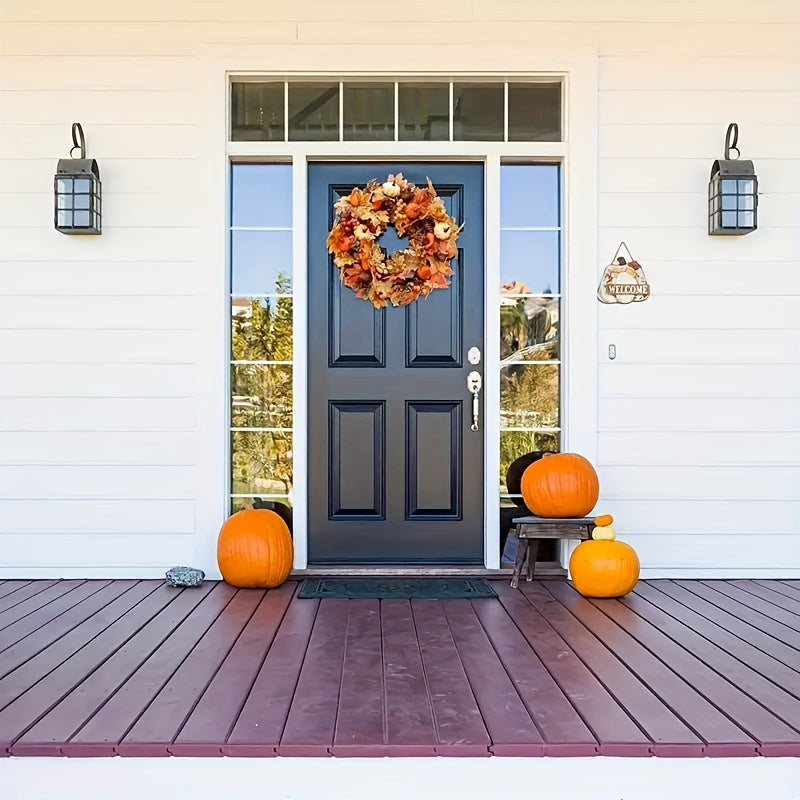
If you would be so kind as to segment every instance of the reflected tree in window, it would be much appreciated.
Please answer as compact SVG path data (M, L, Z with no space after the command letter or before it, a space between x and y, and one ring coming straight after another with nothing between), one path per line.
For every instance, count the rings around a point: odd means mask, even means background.
M293 396L292 389L292 298L287 295L290 280L282 273L275 282L276 297L251 299L246 305L234 306L232 321L232 359L236 362L260 362L262 363L234 363L232 373L232 428L250 428L246 431L233 430L232 438L233 493L240 494L288 495L293 485L292 458Z

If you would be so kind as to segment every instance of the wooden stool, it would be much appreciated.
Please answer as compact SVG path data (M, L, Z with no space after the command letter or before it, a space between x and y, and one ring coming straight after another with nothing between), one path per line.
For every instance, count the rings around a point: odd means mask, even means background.
M540 539L565 539L586 540L590 538L594 523L593 518L545 518L533 516L513 518L512 523L519 541L518 550L511 582L511 588L517 588L522 570L526 567L526 581L533 581L535 565Z

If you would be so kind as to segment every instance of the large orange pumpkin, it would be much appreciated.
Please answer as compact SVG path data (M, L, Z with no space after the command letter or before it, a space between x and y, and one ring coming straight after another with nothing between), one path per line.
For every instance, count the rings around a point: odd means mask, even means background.
M599 494L599 482L597 474L591 463L584 457L575 453L549 454L528 466L523 474L521 482L521 491L527 507L537 516L552 518L570 518L583 517L589 513L596 504Z
M637 554L631 546L618 540L589 540L583 542L573 551L569 564L570 571L573 583L578 592L584 596L601 598L620 597L630 592L638 581L640 566Z
M284 582L291 571L293 560L293 545L288 526L276 512L268 509L247 509L234 513L223 525L218 536L217 551L218 565L225 581L234 586L242 588L273 588Z

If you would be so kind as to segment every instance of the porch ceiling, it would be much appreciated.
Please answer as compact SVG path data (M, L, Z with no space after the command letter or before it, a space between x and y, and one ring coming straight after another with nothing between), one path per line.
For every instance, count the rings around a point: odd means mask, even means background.
M207 582L197 589L177 590L157 581L114 580L0 581L0 755L127 756L390 756L449 755L800 756L800 581L644 581L626 599L591 601L580 597L565 580L543 580L512 590L506 580L493 580L498 600L298 600L294 580L272 591L237 590L223 583Z

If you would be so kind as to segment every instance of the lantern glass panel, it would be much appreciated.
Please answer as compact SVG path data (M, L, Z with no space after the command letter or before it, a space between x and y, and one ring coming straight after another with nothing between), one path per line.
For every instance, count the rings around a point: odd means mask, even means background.
M64 210L58 212L58 225L61 227L71 227L73 224L73 216L71 211L62 211Z
M57 182L58 190L59 193L72 193L73 189L73 182L71 178L59 178Z
M88 210L76 210L74 213L74 223L75 227L89 227L90 221L90 214Z
M58 209L72 209L72 194L59 194L57 197Z
M88 178L77 178L74 182L74 193L89 193L91 190L91 180Z
M739 180L739 185L738 189L740 194L753 194L754 190L754 182L751 180Z
M80 194L74 196L74 207L77 209L90 209L90 195L86 194Z
M721 190L722 194L737 194L737 181L734 179L722 179L721 182Z

